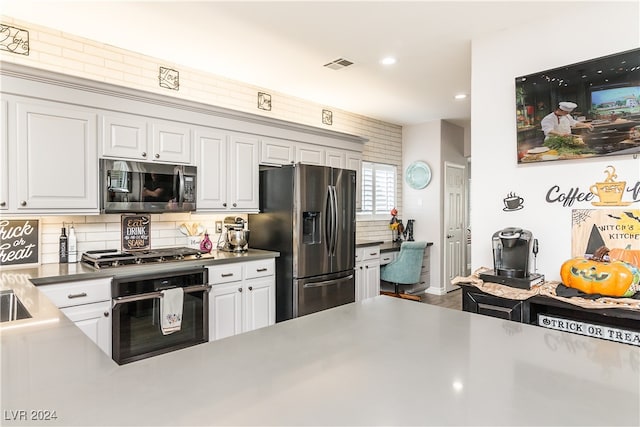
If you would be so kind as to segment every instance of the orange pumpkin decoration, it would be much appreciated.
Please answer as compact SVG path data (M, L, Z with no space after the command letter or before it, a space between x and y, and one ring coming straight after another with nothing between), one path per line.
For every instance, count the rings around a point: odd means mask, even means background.
M637 267L640 267L640 250L632 250L629 245L625 248L613 248L608 251L609 257L612 261L624 261Z
M640 289L640 270L635 266L623 261L604 262L597 252L593 259L575 258L564 262L561 267L560 274L563 282L566 286L580 290L588 294L600 294L605 296L622 297L626 297L631 296Z

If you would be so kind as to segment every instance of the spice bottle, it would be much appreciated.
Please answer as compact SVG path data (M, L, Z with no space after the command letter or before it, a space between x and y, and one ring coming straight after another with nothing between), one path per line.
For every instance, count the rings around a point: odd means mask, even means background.
M78 262L77 243L76 235L75 230L72 223L69 230L68 243L68 263L74 263Z

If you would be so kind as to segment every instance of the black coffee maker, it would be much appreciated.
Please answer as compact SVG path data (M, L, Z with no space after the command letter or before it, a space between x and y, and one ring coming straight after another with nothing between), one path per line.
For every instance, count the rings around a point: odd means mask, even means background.
M529 262L533 240L532 235L530 231L515 227L508 227L494 233L492 237L492 245L494 266L494 270L479 275L482 280L519 288L523 288L528 289L535 285L542 283L544 280L544 275L529 272Z

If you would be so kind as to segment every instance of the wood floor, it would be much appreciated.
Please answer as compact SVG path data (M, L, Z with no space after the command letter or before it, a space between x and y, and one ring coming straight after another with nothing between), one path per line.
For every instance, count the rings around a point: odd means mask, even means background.
M422 294L421 303L431 304L451 309L462 310L462 289L458 289L443 295Z

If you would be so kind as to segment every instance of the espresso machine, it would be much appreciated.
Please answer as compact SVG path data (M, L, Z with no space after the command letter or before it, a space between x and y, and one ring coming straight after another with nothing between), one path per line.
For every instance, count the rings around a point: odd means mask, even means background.
M515 227L508 227L494 233L492 237L492 245L494 266L494 270L478 274L483 281L497 283L517 288L528 289L544 282L544 275L529 271L529 261L533 243L534 249L534 255L537 255L537 240L533 239L530 231Z

